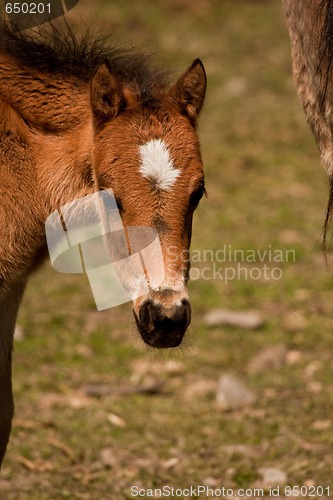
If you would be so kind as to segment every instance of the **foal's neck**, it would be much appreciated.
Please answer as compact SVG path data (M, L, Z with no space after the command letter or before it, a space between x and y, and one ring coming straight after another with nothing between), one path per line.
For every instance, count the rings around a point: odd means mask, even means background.
M65 204L82 197L95 192L94 163L93 153L94 151L94 135L91 121L87 119L87 122L80 124L72 130L60 135L52 135L39 134L32 139L31 143L34 156L39 159L36 168L37 181L42 194L43 192L46 205L46 217L52 212L59 209Z
M86 195L94 191L93 166L94 134L90 102L89 85L75 79L66 79L59 75L40 73L32 68L18 66L13 58L0 54L0 101L6 108L5 116L10 117L18 133L23 135L30 147L35 160L34 164L27 165L26 170L30 169L32 182L37 183L38 193L38 200L43 206L45 217L64 204Z
M49 73L42 73L33 68L23 66L7 55L0 54L0 94L30 126L44 133L62 133L73 128L81 121L87 119L90 113L88 85L74 78L66 78L60 75Z

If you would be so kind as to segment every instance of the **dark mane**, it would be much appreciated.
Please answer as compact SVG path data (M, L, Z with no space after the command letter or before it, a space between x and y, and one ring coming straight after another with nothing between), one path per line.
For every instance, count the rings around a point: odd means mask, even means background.
M154 99L154 89L165 89L169 83L169 77L166 70L155 65L151 55L129 48L122 48L115 44L110 35L104 36L95 33L90 29L81 29L77 31L64 20L50 23L37 29L21 32L15 32L8 23L2 23L0 27L0 54L7 54L14 58L20 65L50 74L58 75L62 77L73 77L83 82L89 82L95 72L100 65L106 62L112 72L122 83L132 85L138 88L140 92L141 100L148 103Z

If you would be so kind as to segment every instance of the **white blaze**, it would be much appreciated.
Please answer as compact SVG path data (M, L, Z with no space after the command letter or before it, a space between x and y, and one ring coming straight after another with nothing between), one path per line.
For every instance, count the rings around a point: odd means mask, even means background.
M155 184L156 189L163 190L170 190L180 174L180 170L174 167L174 165L169 153L167 146L164 141L158 139L156 140L152 140L143 145L139 149L140 157L141 161L140 172L143 176Z

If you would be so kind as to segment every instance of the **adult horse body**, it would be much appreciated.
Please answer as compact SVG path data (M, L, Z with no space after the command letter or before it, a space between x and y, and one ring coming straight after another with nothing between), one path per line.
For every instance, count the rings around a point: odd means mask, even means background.
M289 33L291 39L293 71L295 82L308 120L319 148L322 163L330 175L331 191L326 222L328 222L333 201L333 82L333 65L333 3L329 0L282 0L286 16Z
M13 412L13 401L11 379L11 354L16 316L28 276L39 265L46 253L45 222L49 215L67 203L105 189L112 188L124 226L149 226L158 232L164 259L165 279L159 287L133 300L133 310L139 332L146 343L154 347L173 347L179 345L190 321L190 308L187 290L188 262L183 257L189 249L193 213L204 191L204 178L199 146L195 125L205 96L206 78L202 63L197 59L174 85L170 86L164 74L148 64L144 56L105 46L88 35L78 37L66 26L60 29L53 27L36 35L14 34L4 25L0 31L0 232L0 465L4 456L9 437Z

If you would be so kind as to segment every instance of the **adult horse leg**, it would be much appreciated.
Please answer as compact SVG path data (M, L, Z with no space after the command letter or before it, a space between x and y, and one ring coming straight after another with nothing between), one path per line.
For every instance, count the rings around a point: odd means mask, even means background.
M25 286L25 282L20 282L13 286L10 291L0 300L0 468L3 460L10 435L14 410L14 406L12 388L11 372L13 341L13 337L18 309L21 301Z
M333 150L332 127L333 93L332 74L333 68L332 64L333 46L333 9L331 0L281 0L285 11L288 29L291 41L293 73L299 96L320 151L322 163L331 177L333 173Z

